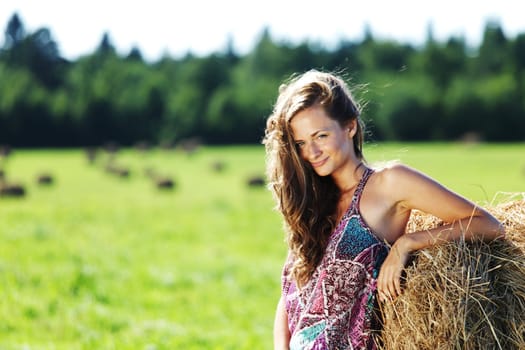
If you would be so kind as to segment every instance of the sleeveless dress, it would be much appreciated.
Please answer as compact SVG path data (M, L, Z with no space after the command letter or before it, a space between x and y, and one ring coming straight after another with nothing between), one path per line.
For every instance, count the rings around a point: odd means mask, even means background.
M348 209L332 233L323 258L308 282L300 291L289 272L294 258L289 256L283 268L282 279L282 291L288 316L288 325L291 335L290 350L361 349L375 349L376 347L372 338L373 316L376 303L376 281L379 269L388 252L387 246L374 235L361 216L359 209L359 204L362 192L373 170L367 167L357 187Z

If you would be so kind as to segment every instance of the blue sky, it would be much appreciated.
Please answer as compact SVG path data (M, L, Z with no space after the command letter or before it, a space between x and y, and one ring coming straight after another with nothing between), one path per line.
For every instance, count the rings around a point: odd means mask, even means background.
M295 42L307 39L330 47L342 39L361 40L366 23L377 38L389 38L418 45L424 41L431 23L436 40L446 39L453 35L464 36L470 45L478 45L487 20L497 20L509 38L525 31L525 25L520 4L517 0L480 1L444 0L435 1L383 0L340 1L278 0L248 1L228 0L193 0L181 2L156 0L130 0L126 1L104 0L78 1L48 0L0 0L0 23L3 31L11 15L17 11L29 33L43 26L49 28L63 56L70 59L92 52L99 43L104 32L108 32L113 43L119 52L126 54L134 46L138 46L146 59L154 60L167 53L175 57L183 55L189 51L199 55L222 50L230 37L239 54L250 50L264 28L268 27L274 39ZM0 44L5 40L1 35Z

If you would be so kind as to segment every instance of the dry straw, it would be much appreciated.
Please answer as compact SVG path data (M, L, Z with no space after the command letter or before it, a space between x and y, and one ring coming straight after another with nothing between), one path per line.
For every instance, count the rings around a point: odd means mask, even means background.
M382 314L384 319L383 330L378 336L378 348L383 350L404 349L422 350L457 349L525 349L525 197L486 207L490 212L504 224L507 234L506 239L490 242L461 242L446 243L418 252L407 268L403 294L391 303L382 304ZM424 230L441 224L436 218L416 211L409 222L409 231Z

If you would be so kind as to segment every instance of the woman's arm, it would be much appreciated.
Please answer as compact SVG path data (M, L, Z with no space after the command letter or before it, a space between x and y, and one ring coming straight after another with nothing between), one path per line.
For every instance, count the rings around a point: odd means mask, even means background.
M275 317L273 334L274 340L274 350L288 350L289 348L290 335L288 325L287 315L284 300L282 296L278 303Z
M411 253L440 243L456 240L463 237L467 240L477 237L489 240L504 236L504 229L502 224L487 211L461 196L451 191L427 176L411 168L401 165L397 165L388 170L387 179L387 187L391 192L391 197L395 206L402 210L411 210L416 209L435 216L449 224L434 229L411 233L402 235L394 242L378 276L378 291L381 301L398 296L401 292L400 279L401 273Z

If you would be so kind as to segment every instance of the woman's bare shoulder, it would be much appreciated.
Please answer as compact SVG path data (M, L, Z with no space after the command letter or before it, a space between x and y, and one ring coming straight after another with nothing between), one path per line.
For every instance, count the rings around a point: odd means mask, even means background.
M392 160L392 161L377 163L372 164L371 167L374 171L376 175L377 181L384 183L394 183L403 177L410 176L415 174L419 174L419 172L413 168L409 166L404 164L397 160Z

